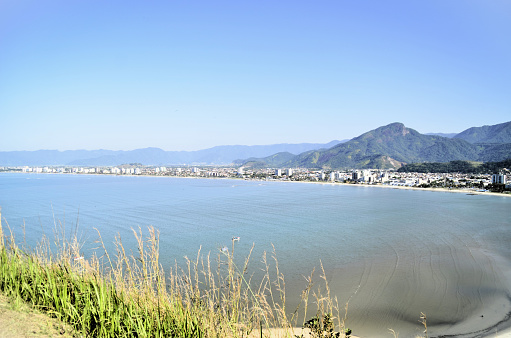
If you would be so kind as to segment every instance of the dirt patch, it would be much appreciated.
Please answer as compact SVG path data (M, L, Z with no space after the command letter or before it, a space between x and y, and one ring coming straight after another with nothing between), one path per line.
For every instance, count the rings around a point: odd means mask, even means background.
M81 337L69 325L65 324L58 320L47 315L43 314L20 300L12 300L0 293L0 337L58 337L62 338Z

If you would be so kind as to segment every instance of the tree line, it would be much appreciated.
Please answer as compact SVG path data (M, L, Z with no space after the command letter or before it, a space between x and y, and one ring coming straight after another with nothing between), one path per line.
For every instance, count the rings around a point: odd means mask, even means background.
M498 162L489 162L483 163L479 162L465 161L460 160L447 162L436 162L414 163L406 164L396 171L401 172L435 173L452 173L454 172L468 174L491 174L498 173L506 169L511 168L511 158Z

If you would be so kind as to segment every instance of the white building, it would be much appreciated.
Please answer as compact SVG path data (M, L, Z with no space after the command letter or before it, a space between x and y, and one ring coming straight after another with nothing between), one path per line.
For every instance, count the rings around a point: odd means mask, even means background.
M275 171L275 175L278 176L282 176L282 170L280 169L276 169Z
M293 170L294 169L288 168L286 171L287 176L289 177L293 175Z
M361 180L364 182L369 183L374 183L375 179L374 180L374 175L372 174L370 170L365 170L362 172L362 176Z
M500 174L496 174L492 175L492 184L506 184L506 175L499 173Z

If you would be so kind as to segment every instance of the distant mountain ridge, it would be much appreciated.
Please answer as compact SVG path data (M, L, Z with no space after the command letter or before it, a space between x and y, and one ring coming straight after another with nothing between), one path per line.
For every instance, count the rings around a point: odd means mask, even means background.
M458 138L474 144L498 144L511 143L511 122L503 123L489 126L487 125L480 127L473 127L466 130L454 136L454 138Z
M365 133L351 140L323 150L313 150L297 155L279 165L283 167L299 167L329 169L364 168L398 168L406 163L425 162L446 162L459 160L470 161L500 161L511 158L511 138L509 134L511 122L501 124L469 129L450 138L434 135L425 135L406 127L401 123L393 123ZM259 166L271 166L272 162L267 162L267 159L251 159L241 164L246 165L255 163ZM475 142L484 141L489 143Z
M260 145L248 146L241 145L221 146L195 151L165 151L159 148L146 148L127 151L97 150L76 150L60 151L54 150L20 151L0 152L0 166L41 166L51 165L98 166L114 166L126 163L140 163L146 165L224 165L231 164L235 159L254 157L265 157L280 152L288 152L296 155L300 153L314 149L328 148L345 141L335 140L325 144L316 143Z
M458 134L456 133L426 133L425 135L441 136L444 137L448 138L452 138Z
M396 122L367 132L350 140L334 141L325 144L313 143L263 145L248 146L238 145L221 146L195 151L167 151L157 148L147 148L128 151L96 150L89 151L85 150L65 151L47 150L0 152L0 166L27 166L60 165L85 166L114 166L126 163L140 163L146 165L225 165L233 164L251 167L300 167L330 169L355 168L399 168L404 164L426 162L472 161L493 162L501 161L511 158L511 122L488 126L470 128L458 134L422 134L401 124Z

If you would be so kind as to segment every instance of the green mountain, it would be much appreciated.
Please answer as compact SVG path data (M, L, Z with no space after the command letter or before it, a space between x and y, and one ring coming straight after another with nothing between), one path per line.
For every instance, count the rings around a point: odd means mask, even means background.
M489 144L479 145L480 151L479 161L486 162L497 162L501 161L505 159L511 159L511 143L507 143L505 144Z
M331 169L366 168L376 168L381 169L398 168L407 163L463 161L501 161L511 157L511 143L504 143L508 123L489 127L495 134L493 138L488 132L483 140L492 140L496 143L481 143L473 144L460 137L448 138L436 135L425 135L406 127L401 123L393 123L363 134L347 142L336 145L328 149L311 150L291 157L286 161L284 156L270 157L257 159L253 158L243 164L247 166L268 167L297 167ZM496 144L498 140L502 140L501 144ZM467 131L457 135L461 135Z
M473 127L466 130L453 137L461 140L462 139L470 143L477 144L498 144L511 143L511 121L509 122L489 126L487 125L480 127Z
M432 162L442 162L454 160L470 160L478 157L478 147L460 139L452 139L431 135L424 135L412 129L406 127L401 123L393 123L363 134L347 142L323 151L313 151L299 155L285 164L289 166L296 166L325 168L377 168L400 167L402 163L419 162L425 161Z

